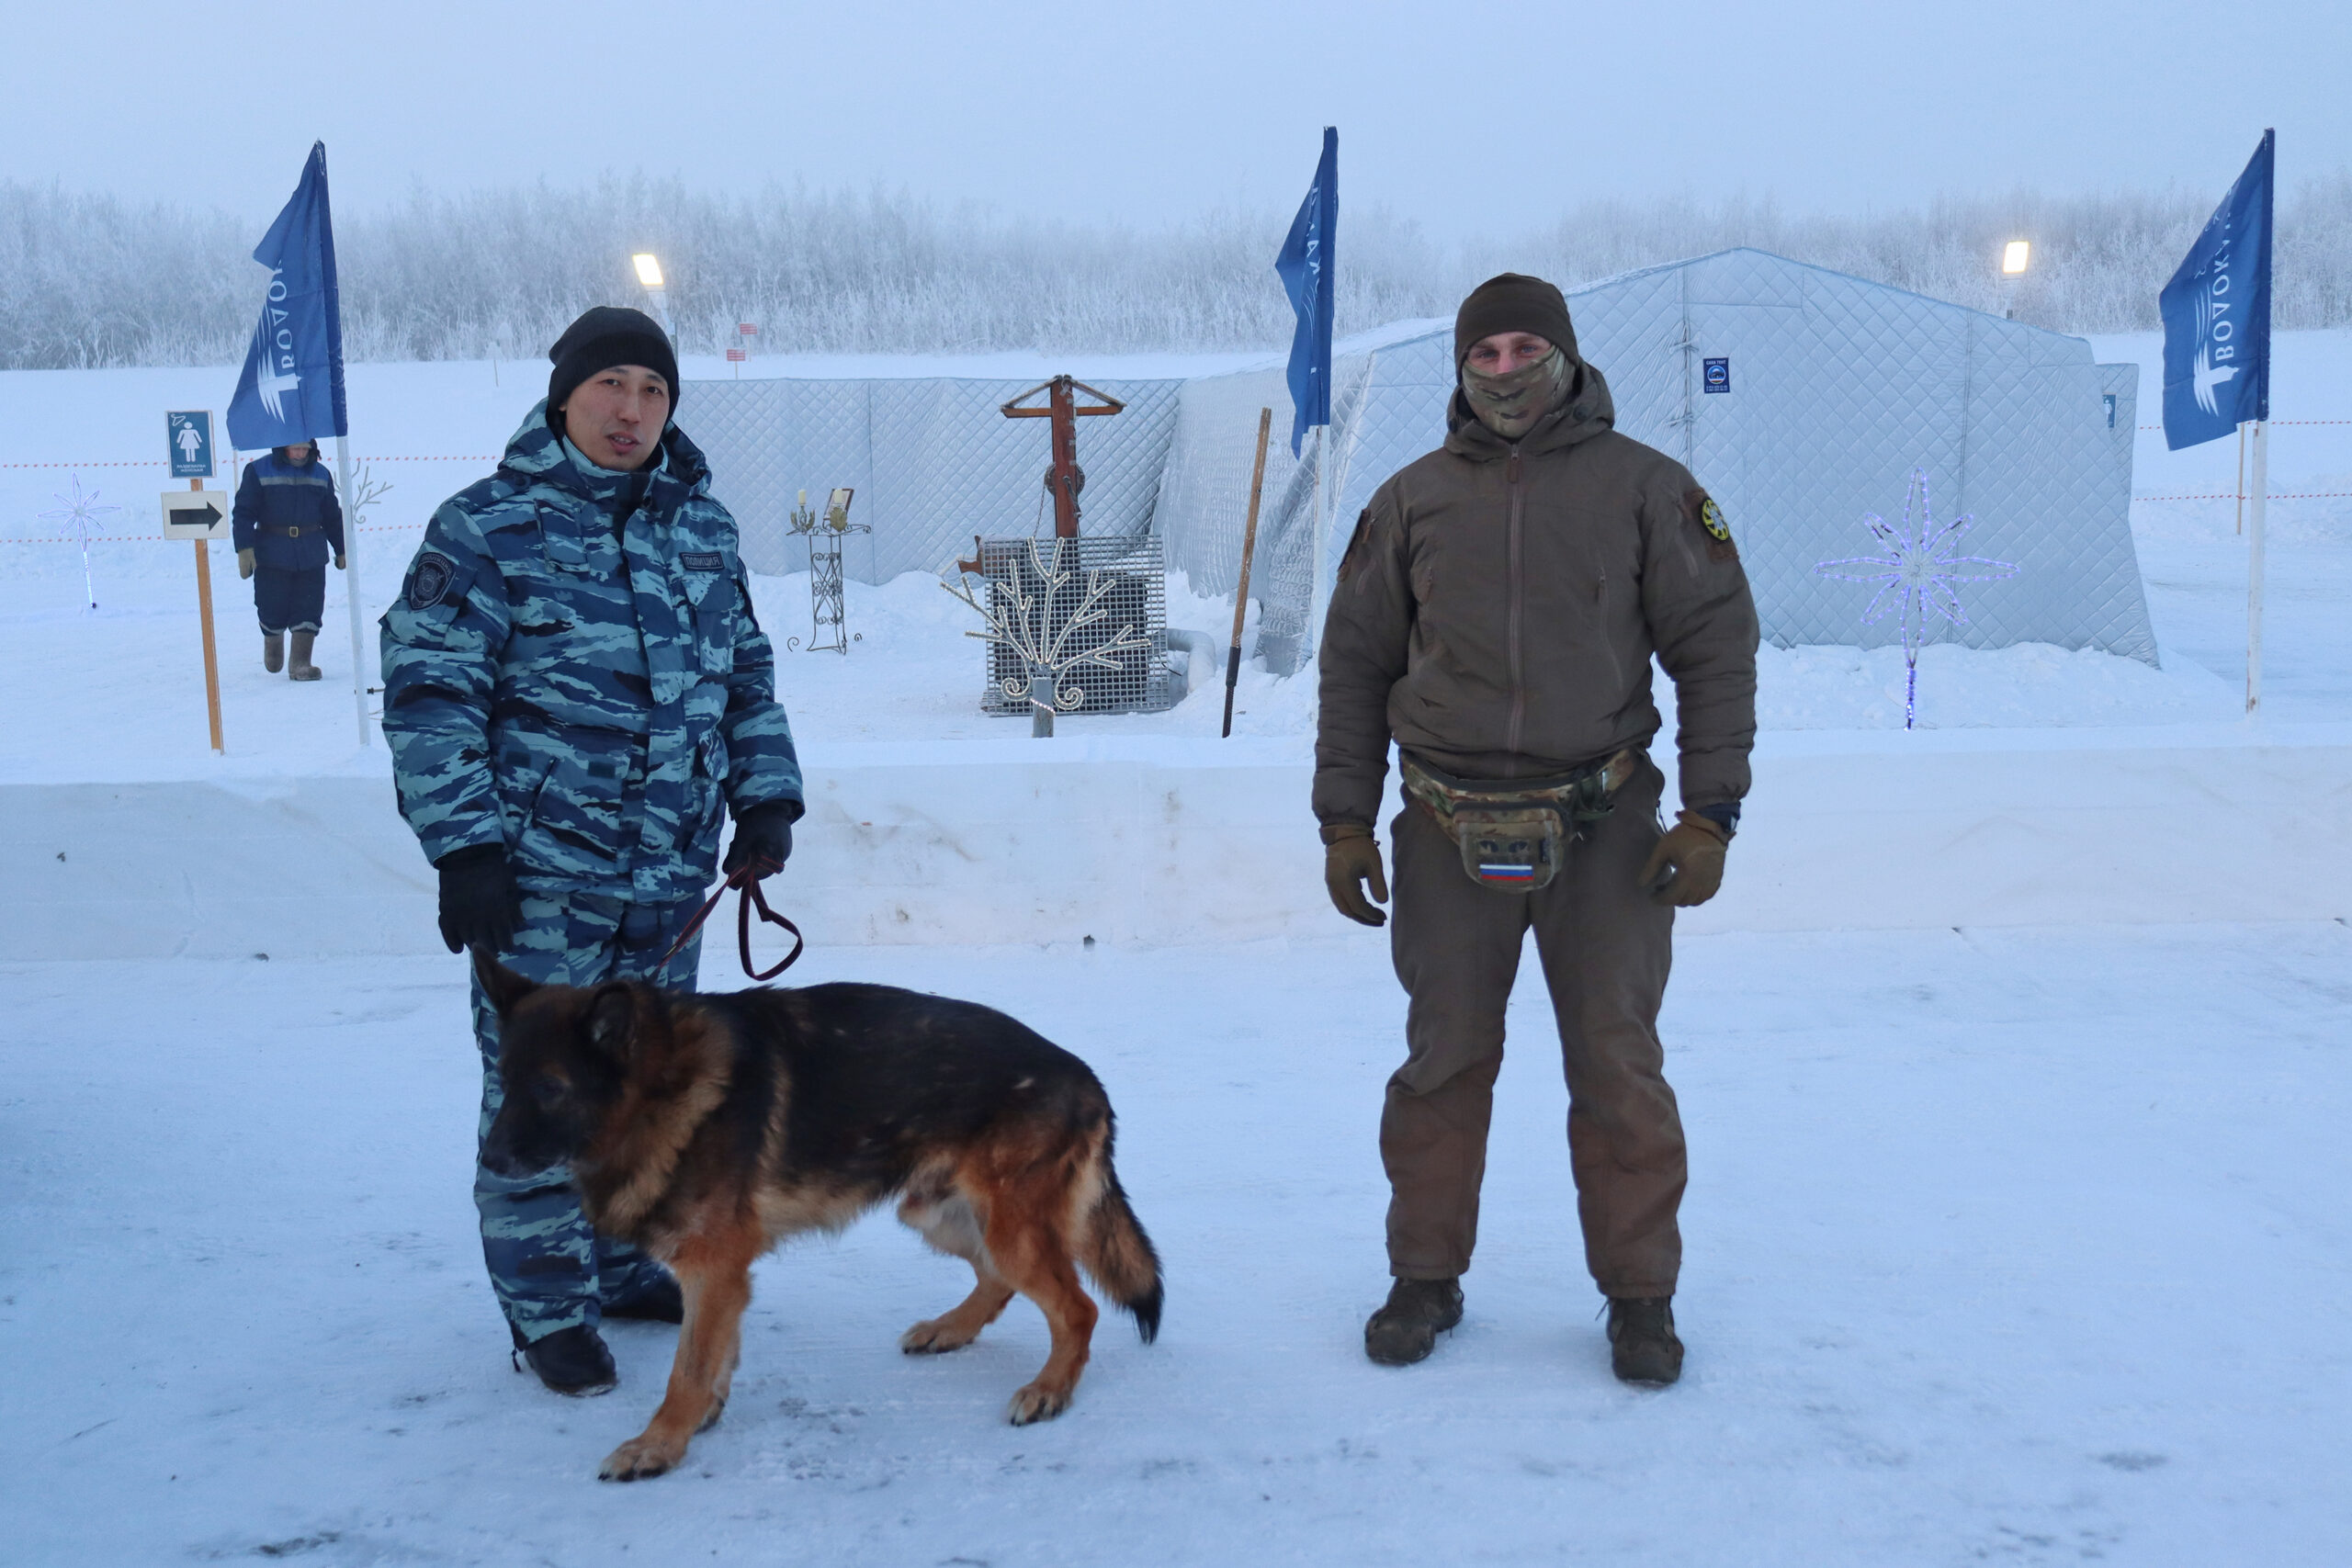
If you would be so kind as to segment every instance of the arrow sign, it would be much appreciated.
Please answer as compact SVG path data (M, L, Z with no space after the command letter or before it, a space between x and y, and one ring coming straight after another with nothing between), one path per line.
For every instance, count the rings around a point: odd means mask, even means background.
M164 532L167 538L204 539L227 536L229 532L228 494L224 491L177 491L162 492Z

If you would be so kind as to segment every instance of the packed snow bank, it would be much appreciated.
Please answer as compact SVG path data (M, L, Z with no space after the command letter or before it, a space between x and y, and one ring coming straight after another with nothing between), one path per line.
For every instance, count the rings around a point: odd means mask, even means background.
M2352 934L2335 925L1714 937L1682 942L1662 1028L1692 1151L1678 1319L1690 1355L1681 1385L1658 1394L1615 1383L1576 1235L1556 1047L1532 973L1512 1012L1465 1320L1427 1364L1398 1371L1363 1360L1360 1324L1386 1287L1375 1121L1405 1010L1377 932L1315 943L1153 952L817 948L797 976L901 983L1003 1007L1091 1061L1119 1111L1119 1171L1167 1263L1166 1330L1151 1348L1107 1313L1074 1408L1056 1423L1015 1430L1000 1411L1046 1354L1044 1323L1024 1302L956 1357L902 1357L896 1335L963 1293L970 1275L883 1217L761 1265L732 1402L676 1474L625 1487L592 1476L657 1402L675 1331L617 1325L618 1391L567 1402L510 1371L469 1203L477 1077L458 960L0 965L11 1011L0 1120L0 1453L11 1491L7 1560L30 1566L231 1562L631 1564L1364 1564L1621 1562L1671 1568L1936 1568L1962 1562L2321 1564L2352 1560L2341 1487L2352 1274L2339 1196L2352 1181L2344 987Z
M2260 746L2231 726L2214 733L2133 731L2129 745L2075 731L1767 737L1723 895L1681 920L1690 931L1892 929L2092 921L2323 919L2352 916L2352 728L2289 733ZM1116 738L811 746L805 754L810 807L775 897L811 936L827 942L1174 944L1327 935L1334 926L1306 798L1310 769L1282 743ZM273 781L0 786L0 948L26 958L308 955L434 951L434 882L381 778L353 776Z

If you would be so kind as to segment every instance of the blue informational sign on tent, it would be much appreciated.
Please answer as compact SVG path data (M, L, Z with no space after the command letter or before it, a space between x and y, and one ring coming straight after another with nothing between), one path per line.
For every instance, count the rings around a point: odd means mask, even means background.
M227 428L233 446L253 451L330 435L348 435L337 281L323 142L314 144L297 189L253 254L253 259L270 269L271 276L249 353L227 413Z
M2163 418L2168 447L2177 450L2233 434L2241 423L2267 420L2273 212L2274 132L2266 130L2251 160L2159 296L2165 332Z
M1294 456L1299 455L1306 430L1330 424L1330 373L1334 315L1334 265L1337 210L1337 128L1326 127L1316 177L1274 264L1298 319L1287 374L1295 409L1292 446Z

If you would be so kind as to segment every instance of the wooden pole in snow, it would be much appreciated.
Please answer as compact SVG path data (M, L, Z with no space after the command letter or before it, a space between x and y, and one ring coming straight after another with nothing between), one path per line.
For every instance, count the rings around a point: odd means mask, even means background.
M219 675L209 557L209 539L198 538L193 541L199 606L201 646L205 679L210 749L216 756L224 754ZM190 479L190 491L202 491L205 484L200 477Z
M1254 545L1271 427L1272 408L1263 408L1258 431L1255 457L1236 596L1236 604L1227 671L1222 738L1230 737Z

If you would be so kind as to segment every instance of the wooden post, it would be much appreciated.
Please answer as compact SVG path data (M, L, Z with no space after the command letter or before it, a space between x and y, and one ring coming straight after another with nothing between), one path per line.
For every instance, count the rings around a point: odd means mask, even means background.
M195 556L210 748L217 756L224 753L215 632L213 620L208 539L198 538L193 541ZM205 482L199 478L190 480L191 491L203 491Z
M1271 407L1261 410L1236 598L1236 606L1227 670L1222 739L1230 737L1250 581L1272 418Z

